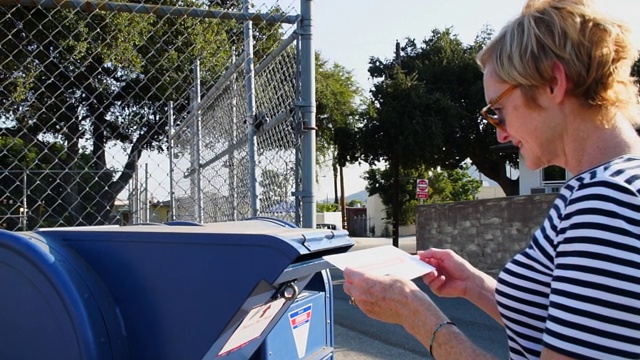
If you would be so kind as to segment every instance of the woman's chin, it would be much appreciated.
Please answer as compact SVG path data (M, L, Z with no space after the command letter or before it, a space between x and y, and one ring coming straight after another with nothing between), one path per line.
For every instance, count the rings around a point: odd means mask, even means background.
M525 166L529 169L533 171L535 171L544 167L545 166L542 162L535 158L531 157L526 157L522 154L522 158L524 161Z

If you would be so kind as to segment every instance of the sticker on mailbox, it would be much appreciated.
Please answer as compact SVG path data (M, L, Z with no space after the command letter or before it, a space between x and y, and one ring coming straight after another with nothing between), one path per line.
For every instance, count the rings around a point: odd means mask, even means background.
M285 298L281 298L272 302L258 306L252 309L229 339L218 355L219 356L225 355L230 352L234 351L244 346L252 340L260 336L274 318L285 303Z
M288 314L290 323L294 338L298 355L301 359L305 355L308 341L308 337L312 312L312 305L310 304Z

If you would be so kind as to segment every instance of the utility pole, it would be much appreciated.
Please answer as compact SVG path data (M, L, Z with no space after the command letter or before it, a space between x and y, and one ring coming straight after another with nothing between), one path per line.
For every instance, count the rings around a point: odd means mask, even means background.
M400 174L401 166L400 168L401 160L396 151L393 151L390 163L389 165L391 169L393 178L392 179L392 188L393 186L392 195L392 242L394 247L399 248L399 233L400 211L400 203L399 199L400 187ZM395 49L395 59L394 59L396 70L399 70L401 65L400 48L400 44L398 40L396 40Z
M347 217L346 200L344 186L344 184L343 167L339 166L340 188L340 194L341 192L340 198L341 216L342 224L342 228L348 230L348 222Z

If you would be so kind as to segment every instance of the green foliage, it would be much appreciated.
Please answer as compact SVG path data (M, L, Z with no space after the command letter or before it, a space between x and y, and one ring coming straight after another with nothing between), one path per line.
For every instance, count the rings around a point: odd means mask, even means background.
M471 177L468 171L470 165L464 165L460 168L448 171L438 170L429 171L429 185L430 197L427 202L430 203L435 203L459 201L474 200L482 185L482 181Z
M2 149L2 153L0 153L0 168L6 170L20 170L28 167L36 161L38 155L37 150L33 147L27 147L22 139L16 139L4 136L0 136L0 149Z
M371 59L369 70L371 77L378 80L371 92L370 103L361 111L358 137L361 149L358 158L373 165L383 160L393 167L404 169L420 167L453 170L468 158L485 175L501 184L507 194L517 193L517 180L508 179L505 169L506 165L517 165L517 154L502 154L489 148L496 143L495 130L480 117L478 112L485 104L481 72L475 61L475 55L493 35L491 29L485 27L471 45L464 45L449 28L442 30L433 30L431 36L419 43L412 39L407 39L400 49L400 58L391 60Z
M338 212L339 210L339 205L334 203L317 203L316 206L316 211L320 213L329 212Z
M361 114L360 118L362 122L359 134L361 149L361 159L372 165L380 161L397 162L402 166L415 165L418 158L416 150L424 147L427 143L422 135L423 131L423 121L425 110L423 100L426 96L423 86L418 82L416 75L408 75L396 67L391 67L389 77L373 86L371 102Z
M347 203L347 206L350 207L364 207L365 203L360 200L356 199L353 199Z
M27 144L24 140L10 137L0 137L0 148L5 149L0 156L0 167L2 171L0 177L0 189L3 189L4 197L12 199L17 204L23 204L26 195L26 201L29 206L27 226L29 230L38 227L74 224L73 212L69 208L61 199L71 196L70 187L77 183L81 190L74 211L96 211L88 208L95 201L94 196L103 189L113 178L113 174L109 171L96 171L91 169L92 158L90 154L81 153L76 162L76 171L60 171L56 160L68 157L65 146L56 142L49 143L46 148ZM25 181L28 192L24 189ZM16 211L9 209L12 214Z
M330 64L328 60L322 58L320 53L316 51L316 125L318 129L317 136L317 151L321 160L326 160L333 156L337 146L341 144L335 137L337 128L349 127L353 117L357 112L356 103L362 92L356 83L352 73L341 65L336 63Z
M336 63L330 65L329 61L322 58L321 54L317 51L316 56L316 122L317 130L316 146L319 165L330 159L334 177L337 178L339 167L344 167L347 163L357 152L358 145L355 140L355 117L357 113L356 102L361 96L361 90L357 85L351 71ZM337 182L334 189L334 197L338 198Z
M415 206L420 203L416 197L416 179L429 179L429 198L425 203L432 203L473 200L482 185L481 181L470 176L468 172L469 166L464 164L462 167L451 170L433 169L422 168L402 171L400 175L400 189L399 200L401 204L400 225L406 225L415 223ZM393 189L392 184L393 179L390 169L371 168L365 173L364 177L367 182L367 190L370 195L379 195L384 206L387 219L391 219Z

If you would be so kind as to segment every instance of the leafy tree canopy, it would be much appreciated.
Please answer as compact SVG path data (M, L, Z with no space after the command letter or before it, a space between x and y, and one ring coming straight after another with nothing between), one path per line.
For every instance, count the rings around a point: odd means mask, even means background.
M371 92L370 103L360 115L361 125L359 135L361 146L360 158L372 165L380 161L397 162L401 168L420 166L431 168L455 169L468 158L484 174L499 183L508 195L517 193L518 182L507 177L506 165L517 165L517 157L514 153L503 154L489 148L497 143L494 129L479 116L479 111L485 104L482 82L482 74L475 60L475 55L491 37L492 31L488 28L483 29L472 44L465 46L450 29L433 30L431 36L420 43L410 38L400 47L399 57L391 60L370 59L369 73L377 82Z
M356 151L358 145L355 140L355 124L354 120L357 113L356 103L361 97L361 90L356 83L351 71L336 63L330 64L328 60L324 59L319 52L316 52L316 124L318 129L317 133L316 144L319 164L323 164L330 159L333 173L334 197L337 202L339 198L338 189L338 179L339 167L344 167Z
M352 207L362 207L366 204L360 200L356 199L353 199L348 202L347 206Z
M325 212L335 212L339 211L339 205L334 203L317 203L316 207L316 211L320 213Z
M402 208L400 215L400 225L415 224L415 206L420 203L416 197L416 185L417 179L427 179L429 183L429 197L425 203L437 203L457 201L473 200L478 192L482 185L481 181L470 176L468 164L452 170L419 168L408 170L402 170L400 178L401 187L399 198ZM365 173L364 178L367 182L367 190L370 195L379 195L386 210L386 218L391 219L393 188L393 179L390 169L371 168Z
M351 71L336 63L331 64L328 60L324 59L319 52L316 52L316 124L318 129L317 138L317 151L321 159L327 159L333 156L337 142L335 136L336 129L342 127L348 127L357 111L356 104L361 95L361 91L356 82Z

